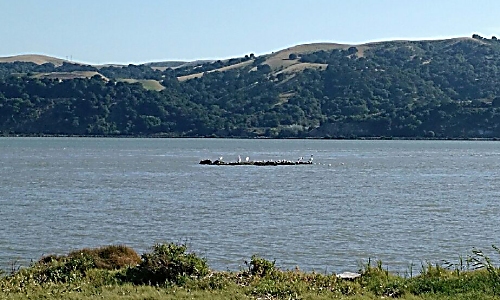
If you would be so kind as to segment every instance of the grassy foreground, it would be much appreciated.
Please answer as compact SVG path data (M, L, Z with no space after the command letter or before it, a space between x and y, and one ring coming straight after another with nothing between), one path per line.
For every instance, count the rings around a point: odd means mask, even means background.
M132 249L125 246L108 246L95 249L84 249L72 252L64 256L50 256L44 257L29 267L2 273L0 277L0 299L201 299L375 299L390 298L413 299L500 299L500 269L492 265L490 259L479 251L474 251L467 259L456 264L447 264L447 268L437 265L424 266L418 276L397 276L384 269L380 261L373 265L369 263L360 270L361 276L353 280L340 279L334 274L322 274L297 270L278 270L274 263L254 255L245 269L237 272L216 272L209 269L206 260L187 250L186 245L172 244L156 244L151 251L140 256Z

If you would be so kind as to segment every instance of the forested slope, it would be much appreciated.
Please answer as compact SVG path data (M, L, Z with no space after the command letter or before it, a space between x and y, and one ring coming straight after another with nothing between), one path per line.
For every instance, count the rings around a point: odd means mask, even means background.
M320 137L343 138L375 137L442 138L477 138L500 137L500 87L499 83L500 59L500 42L496 38L488 39L475 35L474 37L433 41L393 41L351 46L328 46L322 50L312 47L307 51L287 51L288 57L279 57L275 54L260 56L249 55L224 61L211 61L157 69L149 65L103 66L98 67L65 62L61 65L18 62L0 63L0 130L4 135L17 134L110 135L194 137L199 136L236 137ZM140 80L159 83L164 89L160 91L145 89Z

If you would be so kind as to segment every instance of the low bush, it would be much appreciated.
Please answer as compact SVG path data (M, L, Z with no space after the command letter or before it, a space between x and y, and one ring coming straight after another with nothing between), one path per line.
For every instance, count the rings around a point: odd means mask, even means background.
M84 277L87 271L95 267L94 259L86 253L82 253L74 255L70 257L68 256L37 264L30 270L33 270L33 278L39 283L57 283L61 282L62 283L71 282Z
M153 247L152 252L143 254L141 263L135 267L128 269L126 273L126 279L137 284L164 285L170 283L182 285L189 279L201 278L209 273L208 265L205 259L199 257L194 253L187 253L187 246L183 244L179 245L172 243L167 244L158 244Z
M339 278L336 274L323 274L303 272L298 269L292 270L279 270L275 263L253 254L247 268L238 272L215 272L209 270L206 260L188 251L186 245L170 244L156 244L150 252L145 253L139 258L133 250L123 246L110 246L94 249L84 249L72 252L65 256L46 256L28 268L17 269L7 274L0 272L0 299L19 299L32 298L62 299L71 298L77 299L110 298L176 299L182 294L185 298L230 299L330 299L334 298L355 299L401 298L408 299L499 299L500 271L484 253L475 250L464 265L462 259L458 264L445 267L435 264L424 265L417 276L401 276L392 274L382 266L382 261L372 266L370 261L361 269L361 276L351 280Z
M271 275L276 272L275 261L270 261L260 257L256 255L252 255L250 263L246 262L245 262L249 268L248 273L253 276L263 277Z
M63 256L53 255L45 256L28 268L21 268L18 272L13 272L6 280L24 286L28 284L41 285L48 283L54 284L61 283L69 283L77 281L87 276L89 271L94 269L107 270L115 270L134 265L140 262L140 258L134 250L125 246L115 246L113 245L92 249L87 248L75 251ZM101 273L107 276L106 282L111 282L112 275Z

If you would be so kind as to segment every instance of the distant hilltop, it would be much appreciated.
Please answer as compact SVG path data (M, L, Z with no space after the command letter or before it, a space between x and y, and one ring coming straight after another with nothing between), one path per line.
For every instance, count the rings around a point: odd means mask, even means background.
M51 63L55 65L55 66L59 66L63 64L65 62L70 62L67 60L61 59L44 55L32 54L25 54L21 55L12 56L4 57L0 57L0 63L19 62L31 62L39 65L47 63Z
M394 40L392 41L387 41L373 42L361 44L342 44L325 42L301 44L268 54L262 55L276 60L277 58L286 59L292 53L299 55L319 51L328 51L334 49L346 49L350 47L356 47L362 51L370 48L374 48L385 43L399 43L412 42L409 40ZM21 55L17 55L4 57L0 57L0 63L11 62L31 62L37 64L51 63L57 66L61 66L64 62L76 64L88 65L77 61L37 54L23 54ZM149 62L142 64L155 68L175 68L189 66L194 66L202 64L214 62L218 60L197 60L195 61L169 61ZM447 41L452 43L458 41L469 40L480 41L486 39L474 33L473 37L462 37L440 40L424 40L431 42L440 42ZM124 64L105 64L101 65L93 65L97 67L104 66L127 66ZM494 35L491 40L495 40L497 39Z
M357 44L319 43L301 44L268 54L262 55L256 58L262 60L261 64L265 64L270 66L272 70L278 70L283 73L297 73L309 68L316 69L326 67L326 64L310 62L301 62L298 58L302 55L322 51L330 51L336 49L346 50L352 47L357 48L356 57L363 57L365 51L374 51L387 45L402 46L409 43L415 43L420 41L399 40L394 41L386 41ZM234 58L225 60L168 61L152 62L145 63L140 65L151 67L153 69L163 71L169 68L174 69L191 68L194 70L187 75L177 77L182 81L189 79L201 77L205 71L199 72L195 72L196 69L208 64L220 63L222 67L210 69L209 72L224 71L247 66L249 62L245 63L241 63L241 59ZM69 64L88 65L78 62L44 55L32 54L23 54L14 56L4 57L0 57L0 63L11 62L31 62L39 65L47 63L51 63L58 67L65 63ZM476 34L471 37L462 37L440 40L426 40L425 42L454 44L463 41L470 41L480 43L486 39ZM126 65L114 64L106 64L102 65L91 65L98 69L111 66L118 67L128 66ZM494 35L491 40L498 40Z
M263 55L248 54L226 60L177 61L153 62L137 65L88 65L41 55L21 55L0 59L0 135L73 135L191 137L288 138L412 138L440 139L500 138L500 85L498 81L500 69L500 42L496 37L484 38L475 34L471 37L436 40L409 41L405 40L377 42L354 45L330 43L315 43L298 45Z

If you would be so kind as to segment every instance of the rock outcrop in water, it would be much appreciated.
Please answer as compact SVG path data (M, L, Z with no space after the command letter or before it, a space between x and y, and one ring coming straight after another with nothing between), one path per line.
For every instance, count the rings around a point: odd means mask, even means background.
M247 161L229 162L225 162L221 160L217 160L213 161L209 159L200 160L199 164L206 165L230 166L282 166L305 165L311 165L313 164L312 160L304 161L299 160L299 161L282 160L272 161L274 160L256 161Z

